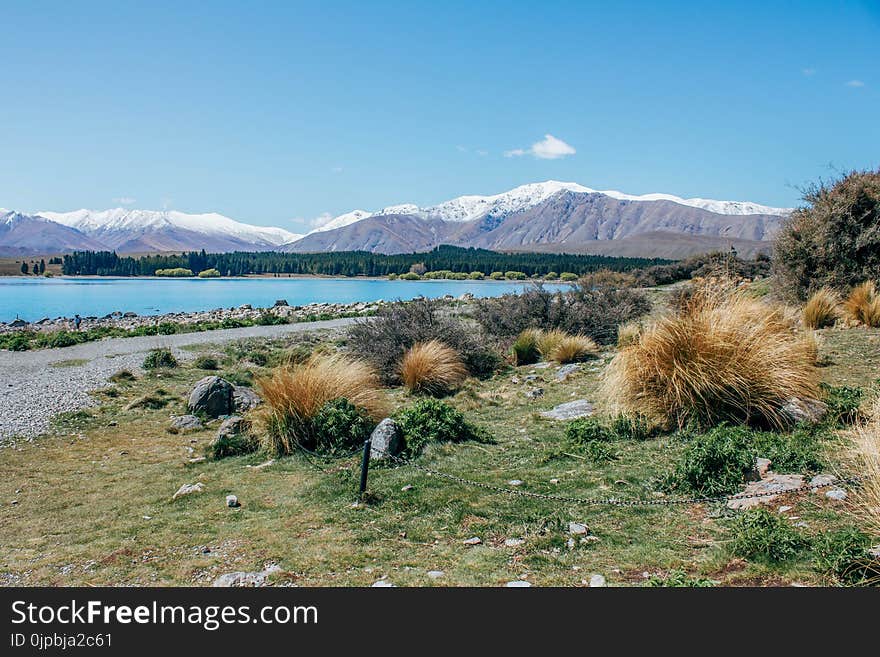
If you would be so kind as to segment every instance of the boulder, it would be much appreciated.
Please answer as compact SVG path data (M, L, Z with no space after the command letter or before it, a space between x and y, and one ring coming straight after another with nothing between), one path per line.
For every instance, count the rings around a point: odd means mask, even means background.
M571 420L592 415L594 410L593 405L585 399L581 399L559 405L549 411L542 412L540 415L545 418L557 420Z
M289 306L288 301L284 299L280 299L275 301L274 306L275 307Z
M781 410L791 424L797 424L804 423L815 424L821 422L827 413L828 409L827 404L819 400L804 398L791 398L782 406Z
M804 485L804 476L797 474L779 474L768 472L766 476L759 481L748 483L741 497L730 499L727 503L727 507L734 510L742 510L751 508L771 502L777 498L779 494L785 493L799 488ZM763 495L760 497L744 497L757 494Z
M234 413L244 413L253 409L263 402L259 395L253 389L246 386L241 386L235 385L233 391Z
M371 459L384 459L389 456L396 456L403 450L405 443L401 432L396 422L390 418L386 418L379 423L371 434L371 451L370 455Z
M197 416L191 415L182 415L180 416L172 416L170 425L169 432L174 433L184 433L190 431L196 431L204 429L204 426L202 422Z
M218 417L222 415L231 415L234 411L234 386L227 381L217 376L207 376L197 382L190 394L188 402L188 409L194 413L203 413L210 417Z
M250 424L241 416L233 415L223 421L218 429L214 442L215 443L223 439L238 435L246 432Z
M180 487L175 493L172 498L174 501L180 497L186 496L192 494L202 492L204 489L204 485L200 482L193 484L185 484Z

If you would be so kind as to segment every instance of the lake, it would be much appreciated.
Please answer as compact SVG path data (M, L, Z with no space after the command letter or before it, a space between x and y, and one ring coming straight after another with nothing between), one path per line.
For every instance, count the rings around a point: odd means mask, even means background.
M198 311L249 304L255 307L271 307L277 299L284 299L293 306L322 302L335 303L406 300L421 296L436 298L449 294L457 297L466 293L479 297L498 296L505 293L521 291L530 284L524 282L427 280L423 281L397 281L350 278L337 279L311 278L231 278L209 279L125 278L112 277L78 278L44 278L0 277L0 321L9 322L18 317L28 321L36 321L42 318L71 317L75 314L100 317L115 311L130 311L143 315Z

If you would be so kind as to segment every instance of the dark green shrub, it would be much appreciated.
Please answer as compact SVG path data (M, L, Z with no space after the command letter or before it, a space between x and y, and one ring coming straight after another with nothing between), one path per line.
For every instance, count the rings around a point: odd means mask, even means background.
M821 388L825 396L825 402L828 406L827 420L842 428L856 423L863 418L860 409L863 393L860 388L848 386L831 386L822 382Z
M732 534L731 549L734 555L747 559L767 563L781 563L795 558L806 547L807 542L790 524L785 516L763 508L752 508L734 518L731 523Z
M667 485L675 489L682 489L702 495L711 496L731 494L737 492L744 482L746 475L755 468L755 456L750 444L752 433L748 428L722 425L704 434L698 434L692 438L674 471L667 479Z
M602 463L611 461L617 459L617 455L613 448L607 443L600 440L592 440L579 445L579 451L589 460L595 463Z
M261 312L255 321L256 325L280 325L289 323L289 321L286 317L270 312Z
M212 458L217 459L254 453L260 449L260 445L259 440L247 431L239 433L228 433L220 436L211 443L208 448L208 453Z
M433 442L460 442L469 440L488 441L489 437L486 431L468 421L462 413L447 403L433 398L425 398L419 400L409 407L397 413L395 419L406 442L406 452L411 455L417 455L426 444Z
M171 400L171 395L165 390L160 388L151 393L148 393L134 400L127 405L128 410L141 408L153 410L161 409L168 405Z
M174 368L178 366L178 362L176 358L173 354L170 349L164 348L151 349L144 360L142 366L145 369L168 368Z
M691 587L695 588L710 587L714 587L714 582L708 579L689 576L684 570L672 570L664 577L654 575L646 582L646 586L651 587Z
M565 428L565 437L569 442L582 445L592 442L599 441L612 441L616 436L596 418L581 418L570 421Z
M234 369L230 370L226 370L222 373L221 377L233 384L238 385L252 387L254 382L254 373L248 369Z
M31 349L31 340L34 334L24 331L18 331L6 335L0 336L0 347L12 351L25 351Z
M880 560L869 553L873 540L854 526L831 532L824 532L816 538L813 545L814 565L817 570L836 579L840 583L848 585L857 585L877 581L880 576Z
M535 330L529 330L527 329L519 334L511 347L512 353L514 357L516 365L520 366L533 364L539 361L541 355L538 346L538 339L539 333Z
M612 419L610 426L610 430L618 439L625 440L643 441L652 437L653 431L649 425L647 418L641 415L632 415L621 414Z
M244 320L228 317L223 319L220 323L220 327L225 329L232 328L238 328L252 325L252 322L248 320Z
M365 410L355 406L346 399L340 398L326 403L319 411L312 420L312 425L315 437L315 443L317 451L330 455L348 453L361 446L370 435L376 425Z
M156 333L162 335L170 335L178 333L178 325L170 322L161 322L156 327Z
M47 347L54 348L59 348L71 346L79 343L79 340L70 332L64 330L60 330L47 334L44 343Z
M209 355L199 355L193 362L193 366L198 369L207 370L215 370L219 369L219 363L216 357Z
M823 469L824 464L821 458L822 449L821 441L828 436L826 430L821 427L810 425L796 427L791 433L761 432L754 432L751 442L754 456L771 459L773 470L780 473L796 473L815 472Z

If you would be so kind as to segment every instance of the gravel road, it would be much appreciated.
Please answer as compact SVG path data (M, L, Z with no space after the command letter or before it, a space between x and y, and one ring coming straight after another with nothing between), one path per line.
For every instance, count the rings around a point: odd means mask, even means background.
M110 338L63 348L18 352L0 351L0 394L0 445L14 438L30 439L47 431L51 417L59 413L78 410L94 403L88 392L105 386L110 375L122 369L139 370L146 352L157 347L171 348L182 361L193 355L179 349L187 345L218 343L253 337L270 337L346 326L354 322L354 317L333 320L270 326L259 326L181 334L124 338Z

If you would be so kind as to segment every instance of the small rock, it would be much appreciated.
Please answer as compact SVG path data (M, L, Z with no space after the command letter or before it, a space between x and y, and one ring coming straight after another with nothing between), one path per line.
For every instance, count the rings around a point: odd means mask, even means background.
M868 550L868 554L872 556L873 557L880 559L880 545L878 545L873 547Z
M238 500L237 496L233 495L226 495L226 506L230 508L236 508L240 506L239 500Z
M174 501L180 497L196 493L202 492L204 489L204 485L200 482L193 484L185 484L180 487L175 493L172 498Z
M782 406L781 410L787 417L791 424L795 425L803 422L814 424L819 422L826 416L828 409L827 404L821 401L812 399L792 398Z
M170 433L182 433L190 431L196 431L204 429L204 426L201 420L195 415L181 415L179 416L172 416L169 428Z
M412 484L408 484L404 486L401 489L402 492L407 492L414 489L414 487Z
M275 464L276 460L275 459L271 459L255 466L245 466L256 470L262 470L271 466Z
M371 586L375 588L381 588L386 587L388 588L396 586L389 581L385 579L380 579L373 583Z
M570 549L574 549L576 544L574 538L569 538L566 542L566 546Z
M513 479L507 482L511 486L515 486L515 487L523 485L525 483L521 480L517 479Z
M280 570L279 566L269 566L264 571L258 572L249 572L239 571L228 573L221 575L214 580L212 584L213 587L261 587L266 585L269 575Z
M830 499L837 501L842 501L847 498L847 494L845 490L838 488L833 489L825 492L825 496Z
M385 418L376 426L371 435L371 449L370 458L380 460L388 458L390 456L396 456L403 450L405 443L401 432L396 422L390 418Z
M606 579L603 575L599 574L595 574L590 577L589 586L592 587L606 587L607 583Z
M507 538L504 542L505 547L517 547L525 543L525 540L521 538Z
M482 543L482 540L478 537L473 537L463 541L464 544L469 546L478 545Z
M438 570L432 570L427 572L428 577L432 579L437 579L442 577L445 575L444 571Z
M789 505L784 505L779 507L778 512L780 513L784 513L790 511L793 507Z
M756 468L759 478L763 479L769 471L770 467L772 463L770 459L764 458L756 458Z
M515 580L507 582L505 586L509 588L527 588L533 586L530 582L522 580Z
M198 456L200 457L195 457L188 459L187 463L192 465L193 464L197 464L203 462L207 460L205 456Z
M820 488L829 486L836 481L836 477L832 475L825 474L821 474L813 477L810 481L810 486Z
M526 376L525 375L524 380L527 382L531 382L535 381L539 379L539 375L531 374Z
M580 365L576 363L572 363L561 366L556 374L556 380L559 382L563 382L572 374L576 372L580 369Z
M537 388L533 388L529 390L524 393L527 398L531 399L535 399L540 397L544 395L544 389L539 387Z
M233 389L233 405L235 413L243 414L255 408L261 404L262 400L254 390L246 386L240 386L236 385Z
M515 385L520 383L520 378L515 376L511 378L510 382Z
M581 399L561 404L550 410L542 412L540 415L545 418L557 420L569 420L591 416L594 411L593 405L585 399Z
M557 478L553 478L549 480L549 483L554 484L559 484L559 479Z
M780 494L803 486L804 480L802 475L792 474L779 474L771 473L760 481L748 483L741 497L732 499L727 502L727 507L736 510L742 510L755 507L773 501ZM748 495L760 494L765 494L759 497L744 497Z
M570 522L568 528L570 534L575 535L584 535L588 534L589 530L585 524L577 522Z
M582 544L589 544L599 542L601 538L591 535L580 538L579 541Z

